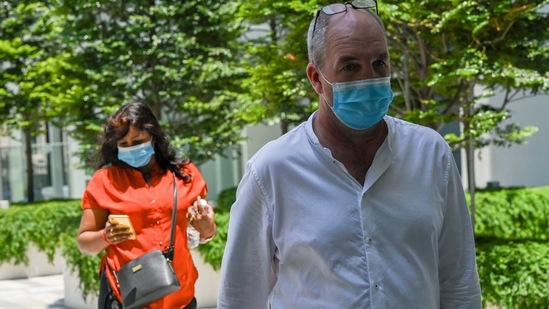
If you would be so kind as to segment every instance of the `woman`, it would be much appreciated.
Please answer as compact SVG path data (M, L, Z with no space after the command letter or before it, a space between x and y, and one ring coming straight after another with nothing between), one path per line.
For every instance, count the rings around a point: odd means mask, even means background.
M108 121L105 128L98 169L89 181L82 199L82 216L78 236L78 245L83 254L94 255L106 250L106 255L102 258L100 271L102 278L100 287L99 308L121 308L121 297L115 274L126 263L153 249L165 250L170 242L171 221L173 206L173 181L177 186L177 225L175 237L175 251L173 266L181 284L181 289L158 300L146 307L150 309L157 308L196 308L196 301L194 297L194 285L198 275L188 247L187 233L188 221L200 234L201 244L209 240L216 234L213 209L200 198L206 196L207 186L196 166L186 159L177 158L157 119L147 105L138 103L123 105ZM108 220L109 214L123 214L128 215L135 232L135 236L128 228Z

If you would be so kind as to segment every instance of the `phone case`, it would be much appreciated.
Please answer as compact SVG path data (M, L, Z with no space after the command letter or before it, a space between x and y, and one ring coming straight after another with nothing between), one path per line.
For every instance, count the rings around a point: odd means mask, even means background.
M113 219L117 221L119 225L128 226L130 230L132 233L132 237L130 237L130 239L134 239L136 238L136 234L133 226L131 222L131 221L127 215L118 215L112 214L110 215L109 216L109 222L112 218Z

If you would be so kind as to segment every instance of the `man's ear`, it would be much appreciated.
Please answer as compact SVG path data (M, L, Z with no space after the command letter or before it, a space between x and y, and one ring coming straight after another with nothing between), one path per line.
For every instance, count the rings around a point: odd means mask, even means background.
M309 63L307 67L307 68L306 72L309 80L316 93L320 95L322 92L322 84L320 81L321 76L320 75L318 69L314 64L310 63Z

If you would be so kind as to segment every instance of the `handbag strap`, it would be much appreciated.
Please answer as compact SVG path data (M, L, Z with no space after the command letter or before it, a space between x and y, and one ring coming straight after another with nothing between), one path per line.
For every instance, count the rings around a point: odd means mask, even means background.
M176 221L177 211L177 194L176 177L174 172L172 170L173 180L173 200L172 221L172 222L169 247L163 252L166 257L169 261L172 261L174 256L174 252L175 232Z

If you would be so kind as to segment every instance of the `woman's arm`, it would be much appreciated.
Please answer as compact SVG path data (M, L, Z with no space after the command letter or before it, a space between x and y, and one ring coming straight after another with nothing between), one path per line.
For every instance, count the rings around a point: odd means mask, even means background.
M107 248L110 243L108 241L107 243L105 226L107 222L108 213L106 210L98 209L84 209L82 215L77 239L79 248L82 253L88 255L95 255Z

